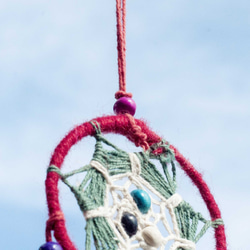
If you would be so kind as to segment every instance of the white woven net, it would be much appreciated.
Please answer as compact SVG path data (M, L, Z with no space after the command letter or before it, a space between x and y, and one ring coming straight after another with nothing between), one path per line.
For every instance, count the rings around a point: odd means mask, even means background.
M178 249L195 250L195 243L181 237L174 209L176 207L181 203L182 199L180 195L176 194L172 195L169 199L165 198L143 178L140 175L141 168L139 159L134 153L129 154L131 165L131 172L110 176L106 168L96 161L92 161L90 165L98 170L103 175L106 180L106 193L104 205L95 210L86 211L84 215L86 219L103 216L107 219L119 242L117 247L121 250L130 250L135 249L154 250L158 249L163 250L165 249L172 250ZM144 190L150 195L151 201L151 206L148 213L144 214L139 210L130 193L133 189L140 189ZM138 224L138 230L136 234L131 237L127 234L121 222L122 217L125 212L132 214L137 218Z

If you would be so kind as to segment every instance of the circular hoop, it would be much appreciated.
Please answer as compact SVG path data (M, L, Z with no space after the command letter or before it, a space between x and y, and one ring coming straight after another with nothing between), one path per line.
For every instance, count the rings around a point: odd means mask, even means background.
M46 180L46 192L49 214L49 219L46 226L46 241L52 241L51 232L53 230L56 239L65 250L75 250L77 249L69 237L66 228L64 216L60 206L58 185L59 175L55 172L48 172ZM203 179L202 176L193 166L173 145L169 146L174 150L176 160L198 189L210 213L211 219L213 221L221 218L221 214L217 204L207 185ZM50 165L54 165L61 168L63 162L71 147L83 138L87 136L94 136L96 132L94 128L89 122L86 122L78 126L69 132L57 146L51 158ZM95 121L99 123L102 133L111 133L120 134L125 136L136 145L138 145L138 139L135 135L130 121L128 117L124 115L118 115L114 116L105 116L94 119ZM142 120L134 119L135 123L147 137L146 140L149 146L153 144L161 141L161 137L160 137L148 128L148 126ZM224 225L219 225L215 228L216 250L227 250Z

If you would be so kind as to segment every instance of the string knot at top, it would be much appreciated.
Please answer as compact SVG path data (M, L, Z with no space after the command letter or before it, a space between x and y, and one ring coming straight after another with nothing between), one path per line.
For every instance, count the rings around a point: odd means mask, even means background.
M119 98L125 97L132 98L132 93L127 93L126 91L120 90L115 93L115 98L117 99L121 99Z

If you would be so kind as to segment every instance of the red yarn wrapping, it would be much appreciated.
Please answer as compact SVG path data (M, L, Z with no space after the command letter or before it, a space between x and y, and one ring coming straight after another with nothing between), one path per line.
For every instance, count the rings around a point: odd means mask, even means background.
M122 97L127 97L132 98L132 93L128 93L125 91L120 90L115 93L115 98L118 99Z
M116 92L115 96L116 100L122 97L132 97L132 94L126 92L126 0L116 0L116 9L117 29L117 41L118 61L118 65L119 85L119 91Z
M51 214L49 219L47 220L46 225L46 235L48 232L48 241L52 241L52 238L50 233L53 228L55 228L57 222L60 222L65 223L65 220L63 212L59 211L58 210L55 214Z
M76 248L70 239L67 232L64 220L59 202L58 182L59 178L58 174L54 172L50 172L47 174L46 185L46 191L49 213L49 218L46 230L46 240L51 241L51 231L54 230L54 235L56 239L63 248L65 250L76 250ZM199 190L204 201L205 202L210 213L211 219L214 220L221 218L221 213L207 185L204 181L201 175L192 165L188 160L183 157L175 147L171 146L175 153L176 160L178 161L184 171L188 175ZM60 169L65 157L73 145L74 145L83 138L89 135L92 136L96 133L92 125L88 122L86 122L69 132L63 139L56 148L51 158L50 165L55 165ZM137 141L134 133L131 129L131 124L127 116L121 115L115 116L106 116L93 119L99 123L102 133L113 133L120 134L125 136L134 143ZM146 141L149 146L153 144L161 141L161 138L148 128L146 124L142 121L134 118L135 124L141 128L141 132L147 135ZM215 229L216 249L219 250L227 250L226 240L224 226L220 225Z
M141 147L145 150L146 150L150 147L149 146L147 142L147 136L146 134L142 132L141 127L137 125L133 116L127 113L126 112L125 117L126 115L130 123L130 130L128 132L129 136L127 136L130 140L134 142L134 143L138 148L139 146Z

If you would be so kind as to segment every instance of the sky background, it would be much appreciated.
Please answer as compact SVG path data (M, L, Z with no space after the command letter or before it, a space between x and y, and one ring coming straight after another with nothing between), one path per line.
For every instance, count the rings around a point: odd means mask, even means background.
M177 147L195 166L203 175L221 209L226 228L229 250L250 250L249 235L250 211L250 168L249 163L250 131L250 2L246 0L197 1L193 0L144 1L136 0L127 2L127 91L132 92L137 105L136 118L145 118L153 130ZM34 250L44 243L44 231L47 214L44 186L46 170L52 152L63 136L76 125L105 114L112 114L112 108L115 101L114 94L118 89L115 14L115 1L85 0L58 1L36 0L0 0L0 202L0 224L1 248L11 250ZM73 240L80 249L84 249L84 219L69 191L61 185L61 201L67 220L67 227ZM65 162L64 171L87 164L93 151L93 140L85 139L71 151ZM208 216L207 211L196 189L180 170L180 188L178 192L196 208ZM197 245L197 249L209 250L214 248L212 229ZM129 151L133 146L121 136L109 137L112 141Z

